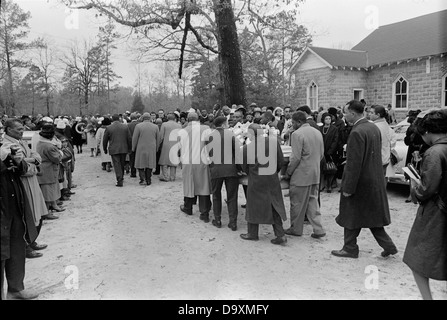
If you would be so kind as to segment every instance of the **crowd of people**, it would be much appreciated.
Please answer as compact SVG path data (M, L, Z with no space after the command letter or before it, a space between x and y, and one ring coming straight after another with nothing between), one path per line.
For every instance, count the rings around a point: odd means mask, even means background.
M22 138L26 127L20 118L9 118L1 122L0 127L2 132L0 141L1 173L1 226L2 296L3 300L3 277L5 273L8 284L8 296L21 299L30 299L35 298L37 294L24 290L23 280L25 275L25 259L37 258L43 255L38 251L46 249L48 245L36 242L42 228L43 220L54 220L60 218L53 213L65 211L63 202L70 200L70 196L75 193L70 190L76 186L72 182L72 175L75 161L72 146L65 133L66 124L62 119L55 125L54 120L45 116L40 123L40 130L33 140L31 146Z
M154 174L163 182L176 181L177 168L181 168L184 199L179 209L187 215L193 215L193 206L198 205L199 219L221 229L223 203L227 204L230 230L237 231L239 185L243 189L246 203L241 205L246 211L247 233L240 234L240 239L258 241L259 224L272 224L275 238L270 241L275 245L286 245L288 236L302 236L304 222L312 226L312 238L319 239L326 236L320 213L320 192L337 190L340 194L340 208L336 221L344 230L343 248L331 252L335 257L359 258L357 239L362 229L369 228L382 250L383 257L396 254L398 250L385 229L391 222L386 189L387 175L391 167L395 136L390 124L397 122L390 108L379 105L366 106L366 102L353 100L342 107L332 107L314 113L308 106L260 107L253 103L247 107L242 105L222 106L216 104L211 111L192 108L186 111L131 113L82 117L38 117L37 121L30 121L29 117L1 119L4 135L1 148L2 182L2 229L8 226L8 234L2 233L2 289L5 271L10 296L25 299L36 297L25 290L23 283L25 259L40 256L38 252L47 246L36 242L44 219L58 219L54 212L64 211L63 203L72 195L75 157L86 146L92 158L98 159L98 168L115 174L116 186L123 187L125 174L138 179L141 186L150 186ZM447 280L447 229L446 225L447 181L447 111L437 110L417 114L408 135L422 160L419 167L420 181L411 180L410 199L420 206L404 255L404 261L411 269L423 297L431 298L428 279ZM30 147L22 141L23 130L37 130ZM284 228L287 212L284 203L284 196L290 197L290 228ZM222 187L225 183L226 197L223 202ZM25 238L16 236L27 233ZM283 195L285 187L289 192Z

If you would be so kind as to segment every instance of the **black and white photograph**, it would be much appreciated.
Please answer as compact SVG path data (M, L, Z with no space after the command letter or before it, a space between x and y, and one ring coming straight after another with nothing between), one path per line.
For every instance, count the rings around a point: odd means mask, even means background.
M447 300L447 1L438 0L0 0L0 122L1 300L131 300L169 302L169 315L176 317L274 316L280 308L273 303L307 300Z

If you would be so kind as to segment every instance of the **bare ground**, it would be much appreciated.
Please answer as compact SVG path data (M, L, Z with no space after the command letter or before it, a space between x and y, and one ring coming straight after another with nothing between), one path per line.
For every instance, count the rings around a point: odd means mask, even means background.
M71 201L66 202L67 210L59 214L60 220L45 221L38 242L48 244L48 248L42 251L43 257L27 261L25 287L41 292L39 300L114 300L118 299L171 300L175 299L212 300L236 299L257 300L313 299L318 300L418 300L420 295L410 270L401 260L418 205L404 203L408 191L406 186L389 185L388 190L392 222L386 229L398 247L399 254L386 258L379 257L381 250L368 229L363 230L359 237L360 254L358 259L337 258L330 254L330 250L341 249L343 242L343 229L334 222L338 212L339 192L321 194L323 224L328 236L318 240L311 238L312 228L306 224L303 237L288 237L287 246L274 246L269 241L274 237L272 227L266 224L260 227L260 241L254 242L241 240L238 234L246 232L244 209L240 208L238 222L239 229L235 232L227 228L228 218L226 207L223 211L223 226L220 230L199 220L196 206L193 216L187 216L178 209L183 200L181 170L177 172L178 179L174 182L161 182L154 176L152 186L140 186L137 179L126 175L123 189L115 187L114 173L100 170L99 158L92 158L86 152L77 155L74 177L77 187ZM446 282L431 281L434 299L447 300ZM244 195L240 187L239 204L245 203ZM286 210L289 210L289 198L285 197ZM289 228L289 220L283 226Z

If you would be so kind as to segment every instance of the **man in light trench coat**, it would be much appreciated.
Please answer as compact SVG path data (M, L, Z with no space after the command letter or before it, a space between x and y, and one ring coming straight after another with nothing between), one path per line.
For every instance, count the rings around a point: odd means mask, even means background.
M190 112L187 117L188 123L186 127L179 131L178 145L182 170L184 198L184 204L180 206L181 211L189 215L193 213L193 205L197 196L198 198L200 215L200 219L205 222L209 222L209 213L211 209L211 182L209 164L209 159L205 145L207 140L206 137L210 132L209 126L200 124L198 114L194 112Z

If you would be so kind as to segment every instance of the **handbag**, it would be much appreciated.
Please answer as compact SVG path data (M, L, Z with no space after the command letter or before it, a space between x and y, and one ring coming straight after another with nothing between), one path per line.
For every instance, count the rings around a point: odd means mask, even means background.
M336 174L336 173L338 169L335 163L331 160L332 161L327 161L324 166L323 173L329 175L331 175Z

